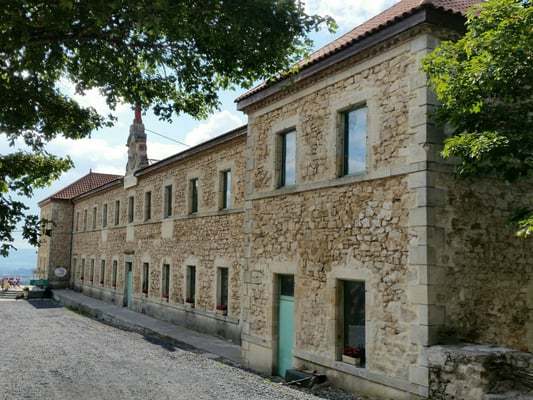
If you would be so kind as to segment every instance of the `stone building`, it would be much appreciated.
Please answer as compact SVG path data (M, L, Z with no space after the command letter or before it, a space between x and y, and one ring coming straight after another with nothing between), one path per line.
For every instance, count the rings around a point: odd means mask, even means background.
M443 39L458 36L464 28L464 12L475 0L403 0L301 61L299 72L292 77L262 84L236 99L238 109L246 113L249 124L156 163L147 165L144 127L137 111L128 141L129 159L125 177L91 173L63 190L70 194L43 200L41 214L55 222L39 251L39 271L60 287L68 282L52 279L55 267L63 266L70 272L68 285L89 294L157 317L241 342L244 366L268 374L283 374L290 367L326 372L330 380L346 389L398 399L422 397L480 399L500 378L485 379L483 366L471 357L463 366L450 348L438 344L466 342L505 346L506 358L527 357L533 346L533 294L531 241L516 239L507 221L515 208L532 204L530 183L511 186L489 180L468 182L454 180L452 164L438 157L446 133L432 122L431 112L436 102L421 67L421 59ZM474 368L468 376L479 381L464 383L464 368Z

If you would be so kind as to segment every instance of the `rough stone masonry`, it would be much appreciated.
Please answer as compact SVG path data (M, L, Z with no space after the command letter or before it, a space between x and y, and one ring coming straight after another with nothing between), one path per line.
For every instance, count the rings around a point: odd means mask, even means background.
M482 372L478 357L463 356L463 343L506 348L510 352L531 352L533 345L533 297L531 240L517 240L507 221L515 207L532 205L532 184L508 185L488 180L473 182L456 181L452 165L438 156L446 133L430 118L437 102L421 69L421 59L443 39L457 37L463 28L465 10L476 1L403 0L302 61L300 72L289 79L265 83L236 99L237 107L249 117L247 125L156 163L130 163L124 177L92 173L40 203L43 216L56 222L39 250L39 273L56 286L69 286L99 298L241 343L244 365L266 374L282 374L291 367L323 371L333 383L348 389L385 398L407 399L431 396L444 399L478 399L504 387L509 377L491 372L489 380L471 378L469 391L464 391L464 368ZM142 160L146 153L144 127L138 115L128 145L131 160ZM352 125L348 119L351 112L363 112L365 119ZM56 267L64 267L70 272L66 280L54 277ZM515 362L513 357L497 358L503 371ZM356 174L345 170L353 158L359 162ZM453 355L429 357L437 352Z

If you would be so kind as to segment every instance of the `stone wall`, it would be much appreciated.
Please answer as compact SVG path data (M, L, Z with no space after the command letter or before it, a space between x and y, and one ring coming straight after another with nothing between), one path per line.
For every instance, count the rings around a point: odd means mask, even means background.
M533 270L532 239L520 239L515 236L515 227L509 223L513 213L519 207L533 207L533 201L529 195L533 190L533 186L525 184L507 184L490 179L471 181L456 180L451 173L435 174L434 186L441 194L441 205L435 208L435 219L438 223L439 233L435 240L436 279L432 288L434 302L441 308L444 321L439 333L439 341L457 340L505 346L524 351L531 351L533 342L531 338L531 303Z
M244 136L240 136L228 143L139 177L136 186L125 189L120 185L76 201L74 213L79 211L81 216L86 208L91 222L93 206L97 207L97 227L84 232L74 232L73 257L78 259L76 283L87 293L121 304L123 300L125 272L124 263L129 260L133 261L133 280L135 309L155 315L161 318L182 322L199 329L228 336L238 342L240 335L240 286L243 258L243 206ZM230 285L228 315L224 317L216 314L217 267L229 268ZM233 204L230 210L219 210L220 172L231 168L233 180ZM185 304L185 271L187 264L196 266L196 300L194 309ZM189 183L190 178L199 178L200 188L198 213L192 215L188 213ZM170 183L173 187L173 211L171 218L163 218L163 188ZM171 264L170 295L168 301L161 296L161 273L163 264ZM142 266L145 262L150 264L150 279L148 296L141 293ZM144 221L144 198L146 190L152 192L152 219ZM135 215L133 223L128 223L128 196L135 196ZM118 261L118 277L116 290L111 287L112 260ZM87 281L90 261L95 258L95 278L93 286ZM106 260L106 271L105 284L101 287L99 273L102 258ZM108 227L102 228L102 212L104 203L108 203ZM85 282L81 283L79 279L81 258L86 258ZM115 200L120 200L120 224L114 225ZM211 325L216 325L216 331L212 332ZM230 326L229 331L220 324Z
M426 244L419 237L420 229L412 229L413 224L426 225L413 210L424 204L413 174L425 170L427 123L427 82L420 68L420 58L429 51L431 38L418 30L377 51L369 57L358 56L339 69L330 72L300 90L295 89L271 102L267 101L249 108L248 165L246 231L247 236L243 338L243 357L248 366L269 373L276 368L277 329L276 274L295 274L295 342L293 351L296 366L322 370L336 383L349 389L358 387L370 394L398 398L427 394L428 377L424 349L428 345L427 322L424 314L427 301L418 296L418 281L424 287L417 263ZM341 345L338 340L340 304L338 297L340 280L365 280L366 294L367 363L365 368L356 368L340 361ZM342 111L361 104L368 107L366 173L339 177L339 166L343 150L340 138ZM289 129L295 129L297 138L297 185L289 188L277 188L278 161L276 135Z

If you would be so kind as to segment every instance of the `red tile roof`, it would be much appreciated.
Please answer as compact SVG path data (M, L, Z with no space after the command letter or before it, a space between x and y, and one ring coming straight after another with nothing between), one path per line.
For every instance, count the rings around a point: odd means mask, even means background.
M58 199L63 200L69 200L80 195L116 180L117 180L123 177L121 175L117 175L89 172L89 173L40 202L42 203L48 200Z
M399 21L404 18L425 7L430 7L455 14L464 15L471 6L479 3L483 0L402 0L389 8L358 26L340 37L319 49L300 61L297 65L302 69L308 67L349 46L359 40L370 35L387 26ZM282 79L271 81L266 81L255 87L238 97L235 101L238 102L264 89L277 81Z

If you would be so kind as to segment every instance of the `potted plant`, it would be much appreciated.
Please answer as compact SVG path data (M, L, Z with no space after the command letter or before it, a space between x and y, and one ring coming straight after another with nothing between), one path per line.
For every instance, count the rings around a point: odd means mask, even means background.
M349 347L345 347L342 356L342 361L349 364L359 367L363 364L364 353L364 349L363 349L359 347L347 346Z
M227 314L227 305L221 304L216 306L216 313L220 315L226 316Z
M23 290L23 298L27 300L28 298L29 300L29 287L24 287Z

